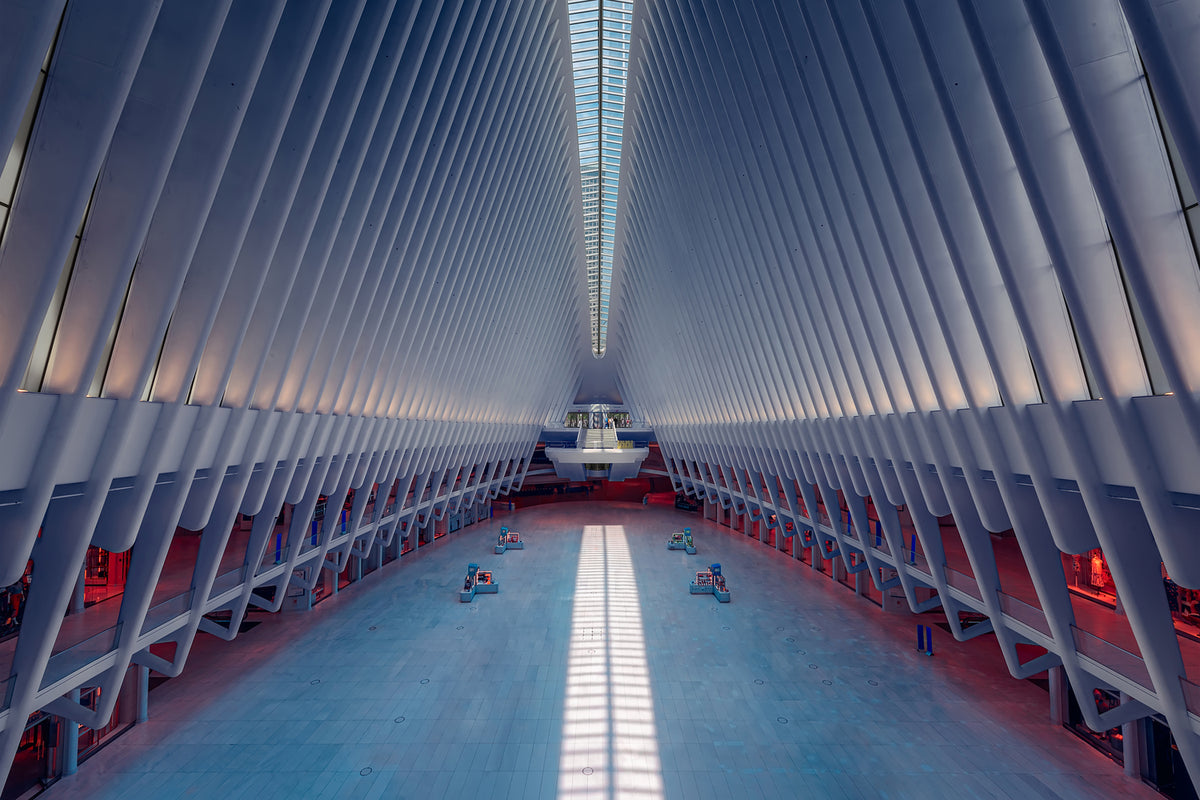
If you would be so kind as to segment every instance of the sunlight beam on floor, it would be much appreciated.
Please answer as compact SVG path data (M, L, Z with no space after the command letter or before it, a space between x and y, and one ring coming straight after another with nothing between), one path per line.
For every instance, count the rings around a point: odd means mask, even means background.
M585 526L582 536L573 611L559 771L559 797L574 800L630 798L662 800L663 787L652 698L636 582L623 526Z

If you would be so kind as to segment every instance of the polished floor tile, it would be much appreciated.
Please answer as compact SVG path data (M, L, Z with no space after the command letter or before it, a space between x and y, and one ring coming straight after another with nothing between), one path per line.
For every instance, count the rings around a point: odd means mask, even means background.
M1003 674L999 654L959 647L944 636L934 659L913 652L910 617L884 612L804 564L682 511L626 504L570 503L542 506L508 515L502 521L523 533L527 549L495 556L491 549L500 518L465 529L405 557L307 612L271 616L231 643L199 642L184 674L151 692L151 720L118 738L47 793L46 798L196 797L463 798L883 798L1073 798L1158 796L1047 719L1047 693ZM694 572L720 561L733 595L729 605L688 591ZM494 572L501 591L462 605L456 593L471 560ZM700 553L665 550L668 533L691 524Z

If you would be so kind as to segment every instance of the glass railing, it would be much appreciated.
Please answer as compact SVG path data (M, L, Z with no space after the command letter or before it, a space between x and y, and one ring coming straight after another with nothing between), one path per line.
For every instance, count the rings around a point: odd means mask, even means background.
M278 527L269 539L259 568L266 568L282 562L288 557L288 532L286 528Z
M1072 631L1078 653L1108 667L1130 679L1147 689L1153 691L1153 684L1144 661L1141 657L1091 633L1080 629L1072 625Z
M998 592L999 601L1001 609L1006 615L1048 636L1052 636L1051 632L1044 613L1040 608L1002 592Z
M102 657L114 649L116 638L121 626L118 624L99 632L76 644L50 657L43 675L41 687L43 689L54 684Z
M932 581L932 571L924 554L919 551L907 551L903 554L902 563L928 576Z
M191 604L192 590L190 589L183 593L167 599L151 607L147 613L142 629L143 635L165 623L188 612Z
M215 579L212 589L210 593L211 598L229 591L242 584L243 580L242 568L240 566L226 572Z
M947 566L945 570L946 581L948 585L961 591L977 599L982 600L982 596L979 590L977 581L974 577L961 572Z
M1180 682L1188 711L1195 715L1200 716L1200 685L1193 683L1186 678L1181 676Z

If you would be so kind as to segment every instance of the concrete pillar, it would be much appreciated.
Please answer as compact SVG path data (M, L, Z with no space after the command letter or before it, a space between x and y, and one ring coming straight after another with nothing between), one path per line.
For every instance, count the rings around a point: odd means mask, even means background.
M1143 738L1144 725L1142 720L1133 720L1122 725L1123 766L1125 775L1140 779L1142 774L1142 753L1144 749ZM1120 696L1123 704L1131 699L1123 691Z
M85 605L85 571L86 567L81 567L78 576L74 591L72 595L69 613L80 613L84 611Z
M136 723L142 723L148 721L148 700L149 678L149 667L142 665L137 665L137 678L136 682L137 704Z
M323 577L326 587L326 594L329 596L337 595L339 589L338 584L338 573L331 569L327 568L323 570Z
M63 776L69 776L77 773L78 765L79 724L71 719L64 719L61 728L63 740L62 744L63 764ZM79 703L81 694L77 687L68 694L72 702Z
M1050 721L1057 726L1063 726L1067 719L1068 698L1065 671L1062 666L1056 666L1048 669L1050 704Z

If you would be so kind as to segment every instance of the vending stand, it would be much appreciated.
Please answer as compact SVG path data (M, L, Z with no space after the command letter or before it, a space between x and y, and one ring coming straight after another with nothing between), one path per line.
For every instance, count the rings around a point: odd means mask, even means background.
M524 545L519 532L510 531L507 526L502 526L499 533L497 543L495 546L495 554L502 554L508 550L513 550L524 549Z
M696 578L690 585L690 594L713 594L722 603L730 603L730 593L727 588L725 579L721 572L721 567L720 563L713 563L709 569L696 572Z
M492 572L480 570L478 564L470 563L467 569L467 575L460 593L460 602L467 603L471 602L476 594L493 593L498 593L498 584L494 583Z
M682 531L673 533L667 543L667 550L684 550L689 554L696 555L696 550L689 526Z

